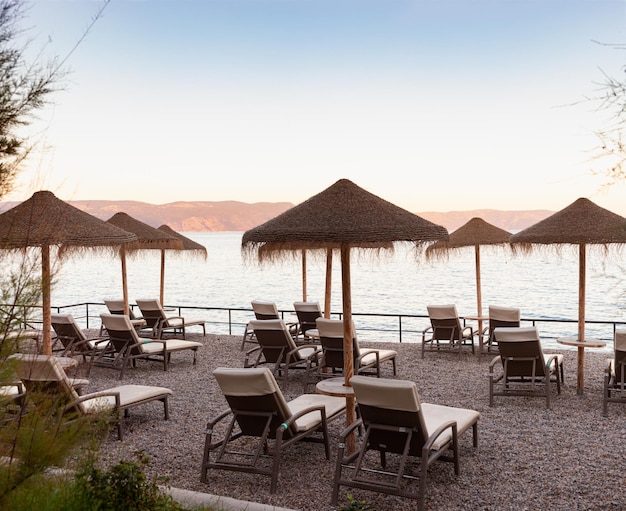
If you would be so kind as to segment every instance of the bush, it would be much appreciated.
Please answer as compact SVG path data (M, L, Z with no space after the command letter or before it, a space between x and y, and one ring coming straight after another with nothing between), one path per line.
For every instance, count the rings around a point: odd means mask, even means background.
M148 463L147 457L137 453L138 462L121 461L106 471L97 469L91 462L77 472L74 493L78 507L74 508L97 511L115 511L123 509L127 511L177 511L185 509L171 497L163 492L157 485L166 483L165 478L157 478L149 480L143 472Z
M351 494L348 494L347 497L349 504L340 508L339 511L368 511L372 509L366 502L365 500L361 501L357 501Z
M101 470L95 467L93 458L85 462L75 475L63 470L53 473L37 473L21 482L17 487L0 501L0 509L10 511L76 511L185 511L184 507L158 486L167 482L165 478L148 479L143 471L148 463L146 457L137 452L138 462L121 461L107 470ZM211 507L207 508L200 506L192 509L196 511L217 511ZM0 472L10 471L9 467L0 465Z

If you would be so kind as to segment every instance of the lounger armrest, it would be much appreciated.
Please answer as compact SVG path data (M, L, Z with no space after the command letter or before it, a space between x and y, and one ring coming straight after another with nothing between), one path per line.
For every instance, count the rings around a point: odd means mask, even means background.
M86 394L81 396L77 399L70 403L65 406L65 410L69 410L75 407L82 402L92 399L102 397L115 397L115 409L119 411L121 407L120 393L112 390L107 390Z
M262 356L262 348L261 346L257 346L245 352L244 357L244 368L254 366L259 361L261 356ZM253 355L258 353L256 356L256 362L250 363L250 360Z
M277 430L285 430L289 428L298 419L310 413L314 412L319 411L320 415L320 422L325 418L325 407L324 403L319 405L314 405L307 408L303 409L296 413L292 415L277 428Z
M98 340L102 338L95 338L91 339L88 339L76 341L71 344L72 347L77 346L88 345L90 341L91 342Z
M257 346L245 352L245 356L247 357L249 355L257 352L263 349L262 348L261 346Z
M454 420L450 420L440 425L428 438L423 447L424 451L428 450L428 451L432 450L432 447L436 440L448 429L452 429L453 439L457 434L457 422Z
M287 358L288 360L292 358L294 354L302 350L307 348L316 350L305 359L312 359L318 355L321 351L321 350L320 346L315 345L311 344L304 344L306 345L301 345L292 350L287 353Z
M205 434L212 433L213 428L220 422L233 413L231 409L226 409L217 416L215 418L211 419L207 422L207 425L205 430Z
M489 365L490 374L492 371L493 373L493 369L498 362L501 362L501 357L500 355L496 355L491 361Z
M427 333L431 332L435 332L434 331L432 326L430 326L426 328L422 331L422 339L424 340L425 337Z
M473 337L475 335L474 330L472 326L464 326L461 331L461 335L464 337L469 338Z
M380 365L380 354L378 350L363 350L363 352L356 358L355 363L355 370L361 366L361 362L364 357L368 355L374 354L376 359L375 366L373 367L379 367Z
M500 355L496 355L489 364L489 371L488 376L491 383L496 383L500 381L504 376L503 370L496 378L496 374L494 370L496 366L502 367L502 360Z
M551 355L545 359L545 364L546 368L550 369L552 367L556 368L558 365L558 356L557 354L553 354ZM554 362L554 366L552 366L553 361Z
M346 439L355 429L363 427L363 420L360 418L354 422L343 429L340 434L340 442L344 442Z

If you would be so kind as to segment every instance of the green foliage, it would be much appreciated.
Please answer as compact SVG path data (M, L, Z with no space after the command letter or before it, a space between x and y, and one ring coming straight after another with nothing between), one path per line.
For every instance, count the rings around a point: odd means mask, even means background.
M69 415L63 412L66 403L53 398L48 389L41 388L41 392L32 392L17 399L0 394L0 456L9 463L8 467L0 466L0 509L13 509L7 503L16 495L24 494L20 487L24 485L28 486L50 467L63 467L77 452L95 450L107 433L109 416L82 417L68 424ZM29 348L25 341L10 335L17 332L27 324L31 323L31 316L40 298L41 286L37 271L39 265L26 250L21 257L0 258L0 262L7 270L0 278L0 358L0 383L9 388L18 381L13 360L9 357L19 348Z
M159 488L158 484L165 481L161 478L149 481L142 469L148 464L145 458L138 454L138 462L121 461L107 470L100 470L94 467L94 459L89 457L82 467L75 475L66 472L57 474L39 473L22 483L16 491L0 502L0 508L4 510L19 511L83 511L182 511L186 509ZM197 507L195 511L217 511L212 508ZM0 467L0 474L8 468Z
M31 478L23 481L12 493L1 500L1 508L4 510L19 511L29 511L35 509L39 511L79 511L75 508L72 508L69 503L72 496L73 483L68 476L54 476L41 474L37 474ZM8 468L4 467L0 469L0 473L4 472Z
M77 473L74 493L77 503L84 506L76 509L87 509L97 511L116 511L122 509L129 511L177 511L185 509L157 486L166 482L163 478L148 479L143 470L148 464L147 458L136 452L138 462L121 461L104 472L94 467L93 463L89 463Z
M596 149L596 159L600 161L603 168L599 170L594 170L594 174L603 174L607 178L602 188L607 188L624 181L626 177L626 141L623 130L626 126L626 80L623 74L617 79L603 72L603 80L600 84L599 95L590 99L597 105L597 111L605 111L608 116L604 121L602 128L598 129L595 133L599 140L599 145ZM626 45L622 43L605 45L618 50L626 50Z
M349 502L349 504L340 508L339 511L365 511L372 510L371 506L368 505L365 500L357 501L352 494L347 494L347 498Z
M45 63L27 61L28 49L34 39L28 39L20 46L18 41L25 35L22 26L28 6L24 0L0 0L0 197L11 189L21 164L29 153L31 148L27 139L17 134L22 127L31 123L35 116L35 112L46 105L51 94L60 88L59 84L64 75L57 58Z

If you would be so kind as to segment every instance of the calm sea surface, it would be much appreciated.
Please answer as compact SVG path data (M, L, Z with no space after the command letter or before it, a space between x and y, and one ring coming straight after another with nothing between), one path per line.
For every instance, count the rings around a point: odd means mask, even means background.
M217 233L184 233L190 238L206 246L208 254L206 260L181 252L167 251L166 256L165 304L210 307L250 308L251 299L274 300L280 309L293 309L293 302L302 299L301 262L299 258L262 267L242 259L240 248L242 232L221 232ZM353 251L351 280L354 313L425 314L427 304L455 303L461 316L476 313L476 296L474 250L470 248L452 255L446 260L431 262L417 262L414 252L409 247L398 246L393 254L376 258ZM578 249L565 248L560 253L541 251L528 255L513 255L503 250L481 247L483 311L491 304L521 308L523 318L576 319L578 314ZM121 267L119 260L111 255L86 253L63 260L52 290L52 306L83 302L99 302L105 298L122 298ZM590 248L587 262L586 320L625 321L626 267L623 263L623 253L616 250L603 253ZM159 297L160 251L145 251L127 261L130 300ZM324 303L325 260L307 257L307 299ZM397 340L397 334L366 331L381 326L385 321L356 316L355 320L360 338L367 340ZM332 312L341 312L341 274L338 256L334 257L333 271ZM539 330L548 337L576 334L576 324L541 325ZM428 325L427 320L403 320L403 328L415 331L404 336L402 341L413 342L421 339L420 331ZM587 336L612 339L612 326L587 325ZM208 326L213 333L228 333L226 325ZM189 311L188 317L207 317L205 312ZM388 328L397 328L397 317L388 321ZM238 320L244 322L251 317L251 313L242 313Z

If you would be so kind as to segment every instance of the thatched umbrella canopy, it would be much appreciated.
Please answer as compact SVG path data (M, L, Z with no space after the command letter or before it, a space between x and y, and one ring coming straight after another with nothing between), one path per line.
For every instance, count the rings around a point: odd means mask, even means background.
M182 245L182 248L178 249L204 258L205 260L207 257L207 252L206 247L177 232L167 225L163 224L157 229L168 235L181 241ZM161 267L160 290L160 300L161 304L164 304L164 291L165 269L165 251L168 249L162 248L161 251Z
M270 260L288 257L295 251L307 250L327 255L329 248L340 251L342 274L342 299L344 330L344 369L345 385L349 385L349 380L353 374L352 343L352 312L350 274L350 250L356 249L388 250L393 242L407 242L419 246L449 237L446 229L405 210L361 188L347 179L341 179L325 190L261 225L245 232L242 239L242 251L245 258L255 255L261 260Z
M171 248L181 250L183 245L181 240L138 220L123 212L118 212L106 221L109 223L136 235L136 241L120 248L120 256L122 268L122 279L123 295L125 314L129 315L129 304L127 278L126 254L136 252L140 250L161 249Z
M0 215L0 249L23 250L29 247L40 247L42 262L42 290L43 344L44 354L51 354L51 303L50 246L59 246L59 255L69 252L87 249L108 250L121 247L136 240L135 235L103 221L57 198L51 191L38 191L29 199Z
M545 247L553 246L577 245L579 250L579 302L578 325L578 341L585 341L585 297L586 275L586 247L591 244L600 246L605 249L611 244L626 244L626 218L616 214L597 205L588 199L580 198L573 203L543 220L512 236L510 240L513 249L528 252L541 245ZM578 352L578 392L582 393L584 378L584 347L579 347Z
M427 258L434 258L446 256L451 252L461 250L469 246L473 246L475 251L475 263L477 306L477 316L482 317L481 263L480 262L480 249L481 245L495 246L508 246L511 233L492 224L491 224L480 218L474 217L465 224L450 234L449 239L437 242L427 247L425 252ZM482 330L481 325L479 325L479 330Z

